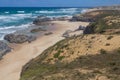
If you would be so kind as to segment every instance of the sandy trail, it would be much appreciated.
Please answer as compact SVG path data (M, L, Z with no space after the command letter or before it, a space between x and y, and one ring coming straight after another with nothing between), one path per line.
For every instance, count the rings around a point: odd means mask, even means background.
M57 42L63 39L63 37L61 37L63 33L67 30L73 30L77 29L79 25L81 25L85 26L89 24L90 23L82 22L75 22L59 21L55 21L52 23L55 23L55 27L56 25L57 30L53 31L53 34L48 36L43 36L39 38L35 41L31 43L20 44L18 48L18 46L14 46L14 50L3 57L3 58L0 62L0 80L19 80L22 67L24 65L30 60L35 57L41 54L44 50L53 45Z

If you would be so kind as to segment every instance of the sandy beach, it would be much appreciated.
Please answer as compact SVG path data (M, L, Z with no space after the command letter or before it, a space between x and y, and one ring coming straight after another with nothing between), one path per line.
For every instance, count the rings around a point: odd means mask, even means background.
M45 35L40 37L35 41L31 43L26 43L18 45L12 45L13 49L11 52L4 56L2 60L0 62L0 80L19 80L21 71L23 66L29 61L33 58L34 58L41 54L44 50L53 45L57 42L65 38L62 37L62 34L67 30L73 30L77 29L80 25L85 26L86 26L90 23L82 22L76 22L60 21L55 21L53 22L56 29L52 31L53 34L46 36Z

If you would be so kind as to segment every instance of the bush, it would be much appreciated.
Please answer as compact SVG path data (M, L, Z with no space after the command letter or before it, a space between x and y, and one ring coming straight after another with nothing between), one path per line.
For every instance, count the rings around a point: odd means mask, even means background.
M102 54L106 54L107 52L103 49L101 49L100 52Z
M113 36L110 36L106 39L109 40L113 38Z
M54 58L58 58L60 55L61 51L59 50L55 55L54 53Z
M106 46L110 46L110 44L108 43L106 43Z
M65 58L65 56L61 56L57 58L60 60L63 60L61 59Z
M117 52L120 53L120 48L118 48Z

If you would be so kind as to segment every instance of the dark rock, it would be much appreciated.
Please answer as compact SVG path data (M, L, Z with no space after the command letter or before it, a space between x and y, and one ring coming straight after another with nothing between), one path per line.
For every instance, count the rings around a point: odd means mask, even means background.
M49 33L45 33L45 35L50 35L54 33L51 32L47 32Z
M2 58L6 53L11 51L11 48L5 43L1 41L0 42L0 59L2 59Z
M28 40L28 36L24 35L19 35L9 34L5 36L4 39L11 43L23 43L27 41Z
M86 27L84 26L79 26L78 30L77 28L76 31L81 30L85 30Z
M28 36L28 42L31 43L31 42L36 40L37 38L34 36Z
M9 34L5 36L4 39L11 43L23 43L28 41L29 42L30 42L36 39L35 37L22 34L14 35L16 34Z
M44 16L38 16L33 22L33 24L38 25L43 25L47 22L52 21L52 19L48 17Z
M51 18L44 16L38 16L33 22L33 24L38 25L44 25L49 24L50 21L61 21L70 20L70 17L55 17Z
M83 32L85 34L90 34L94 33L94 27L90 25L88 26L87 26Z
M40 28L36 28L34 29L33 29L29 32L34 33L36 33L42 31L47 31L44 29Z
M69 20L72 21L79 21L88 22L92 22L96 21L92 18L87 16L87 17L79 15L75 15L72 17L73 18Z
M56 21L63 21L70 20L70 18L68 17L53 17L53 20Z

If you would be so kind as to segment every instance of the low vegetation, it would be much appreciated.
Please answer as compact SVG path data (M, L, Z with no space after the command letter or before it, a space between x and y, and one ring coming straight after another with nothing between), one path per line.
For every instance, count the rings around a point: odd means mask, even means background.
M87 29L83 32L86 34L89 33L87 34L92 33L99 33L104 34L102 33L107 34L120 34L120 14L119 16L120 12L119 10L111 10L103 11L105 10L102 10L98 11L91 12L89 13L85 15L88 15L89 14L90 17L91 15L90 14L92 14L93 15L94 13L94 16L92 18L95 20L87 27L89 28L85 28Z
M64 79L73 80L85 80L96 79L101 80L105 78L107 80L119 80L120 78L119 74L120 74L120 51L119 41L114 41L114 39L115 38L120 39L120 37L114 35L110 35L114 37L114 38L112 38L109 40L109 44L117 44L116 46L112 45L109 45L110 48L108 50L108 46L105 45L104 40L108 41L108 40L105 38L110 36L108 35L85 35L83 36L78 36L65 39L57 43L43 52L41 55L34 59L24 66L23 70L21 74L21 79L19 80L66 80ZM88 48L88 46L91 46L91 48ZM110 42L114 42L112 43L110 43ZM105 48L100 48L103 47ZM100 41L101 39L101 43ZM88 52L90 53L87 53Z
M31 63L27 69L23 72L21 80L63 80L67 79L71 80L75 79L73 80L84 80L95 79L95 78L97 75L99 79L100 76L105 76L107 79L112 80L119 80L120 78L120 63L119 65L120 59L120 54L116 52L116 54L113 50L113 53L110 53L105 55L99 54L95 55L81 56L76 59L73 61L67 64L56 62L58 63L52 64L43 64L35 61Z
M107 54L107 52L103 49L101 49L100 52L102 54Z
M107 39L108 40L112 39L114 37L112 36L108 36Z

